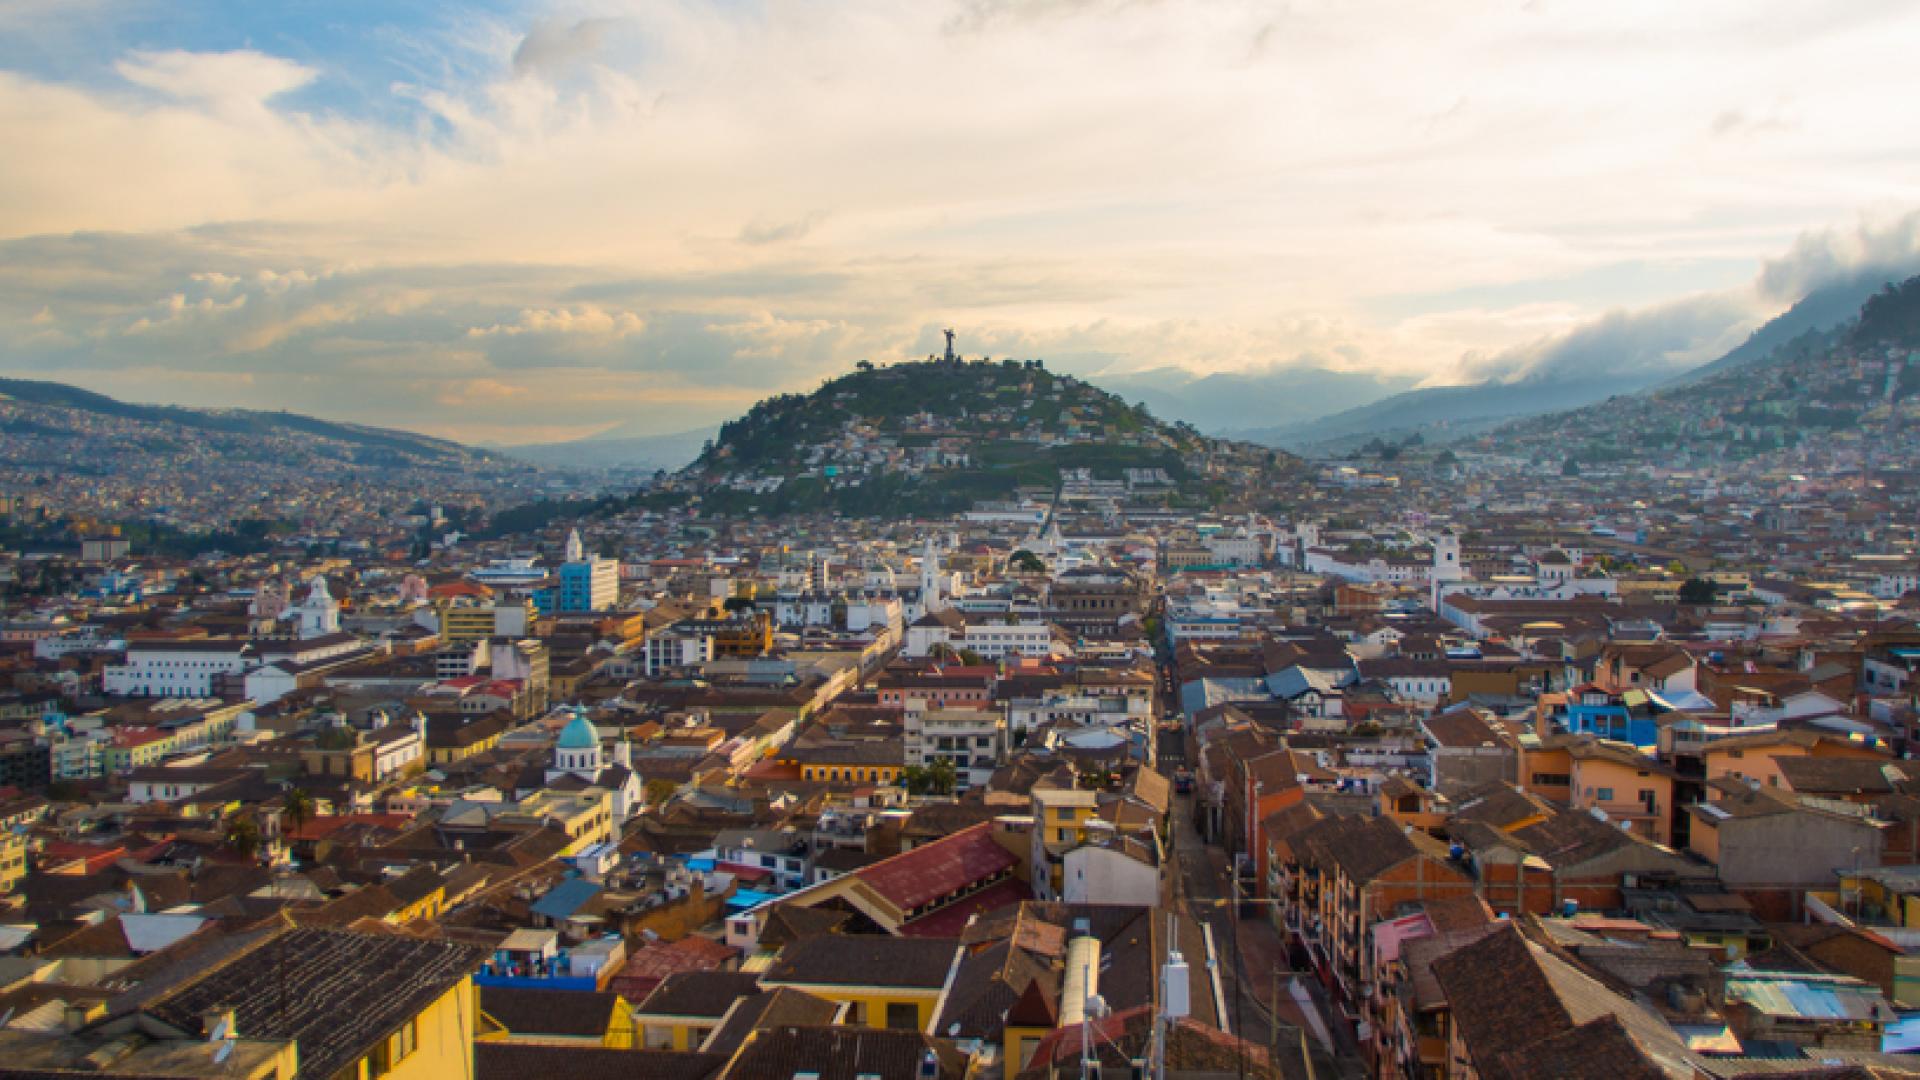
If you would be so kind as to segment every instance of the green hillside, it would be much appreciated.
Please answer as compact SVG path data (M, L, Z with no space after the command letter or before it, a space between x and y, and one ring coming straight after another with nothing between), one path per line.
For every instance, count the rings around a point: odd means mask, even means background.
M1051 373L1037 363L929 361L860 369L829 381L810 394L786 394L764 399L743 416L726 424L697 460L648 497L697 504L707 512L770 515L835 511L851 515L949 513L978 501L1011 497L1024 488L1054 492L1064 484L1122 501L1180 502L1220 496L1226 459L1278 471L1293 463L1285 454L1205 438L1189 425L1162 423L1144 409L1074 377Z

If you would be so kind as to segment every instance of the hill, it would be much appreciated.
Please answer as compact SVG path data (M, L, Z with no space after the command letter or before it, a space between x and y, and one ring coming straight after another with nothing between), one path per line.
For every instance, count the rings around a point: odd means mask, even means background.
M1773 345L1769 351L1680 384L1670 384L1579 410L1525 420L1496 431L1486 441L1487 448L1580 465L1623 463L1687 465L1705 462L1750 462L1804 468L1874 460L1914 463L1920 455L1920 276L1885 286L1867 298L1852 317L1835 327L1810 329Z
M1810 292L1781 314L1754 331L1748 340L1714 361L1675 377L1665 385L1684 386L1762 360L1778 348L1809 332L1829 330L1847 323L1854 318L1863 304L1878 291L1905 276L1876 269L1859 273Z
M951 513L980 501L1014 497L1022 488L1091 501L1173 503L1229 500L1296 466L1292 458L1267 450L1205 438L1188 424L1165 424L1146 410L1079 379L1050 372L1038 363L930 361L860 369L829 381L811 394L786 394L764 400L739 419L722 425L715 441L696 461L648 494L648 499L697 501L705 512L772 514L832 512L864 516Z
M1624 378L1615 374L1589 378L1544 377L1412 390L1316 418L1233 433L1252 441L1302 452L1331 453L1348 451L1371 439L1403 440L1417 434L1430 444L1479 436L1518 419L1576 410L1618 396L1667 387L1682 387L1760 361L1777 349L1807 333L1832 329L1851 320L1865 300L1900 275L1872 268L1820 287L1754 331L1747 341L1705 365L1671 376L1647 374Z
M317 525L353 508L391 510L419 499L484 501L525 479L528 466L450 441L408 432L324 420L292 413L134 404L58 382L0 378L0 492L31 492L51 507L110 520L164 518L188 528L270 517Z

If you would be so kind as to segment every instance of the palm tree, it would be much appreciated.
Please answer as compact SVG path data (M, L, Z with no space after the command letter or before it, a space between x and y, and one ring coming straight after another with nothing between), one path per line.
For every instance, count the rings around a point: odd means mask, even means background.
M311 795L300 788L294 787L289 790L284 799L284 808L282 813L283 833L288 835L298 832L301 827L312 819L316 810L315 802Z

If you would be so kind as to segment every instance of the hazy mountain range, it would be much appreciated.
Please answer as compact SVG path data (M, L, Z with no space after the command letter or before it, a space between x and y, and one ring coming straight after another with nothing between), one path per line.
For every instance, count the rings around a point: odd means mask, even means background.
M1813 291L1755 331L1741 344L1716 360L1679 374L1644 369L1598 376L1569 376L1562 370L1543 375L1465 385L1411 389L1347 409L1327 412L1299 422L1227 432L1238 438L1309 454L1347 451L1370 439L1402 440L1417 434L1430 443L1476 435L1517 419L1577 409L1619 396L1668 385L1683 385L1762 359L1780 345L1809 332L1833 329L1854 317L1867 297L1906 274L1885 269L1864 270Z
M719 430L717 425L668 434L635 434L636 421L629 421L603 432L582 439L560 442L499 447L501 453L541 466L566 469L602 469L619 468L646 471L679 469L694 460Z

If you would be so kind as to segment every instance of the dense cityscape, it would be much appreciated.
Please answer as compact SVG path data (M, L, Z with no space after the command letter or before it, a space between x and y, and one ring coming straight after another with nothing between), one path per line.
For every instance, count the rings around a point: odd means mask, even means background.
M627 495L592 496L593 479L478 458L445 506L404 467L360 478L354 502L221 491L162 507L19 481L8 495L1 750L8 1060L37 1075L803 1076L1056 1077L1107 1069L1181 1076L1575 1076L1592 1061L1626 1075L1736 1077L1821 1068L1900 1073L1920 961L1920 708L1920 561L1914 459L1897 440L1772 440L1765 456L1710 451L1660 465L1527 439L1566 420L1531 420L1449 442L1390 438L1352 455L1308 458L1173 427L1081 381L953 353L859 372L726 424L698 460ZM1886 406L1849 423L1886 426L1911 390L1881 359L1775 357L1818 386L1832 369L1884 381ZM115 439L77 410L45 407L8 448Z
M1920 4L1094 0L464 0L430 4L0 0L0 785L0 1080L1883 1080L1920 1077L1920 129L1910 117Z

